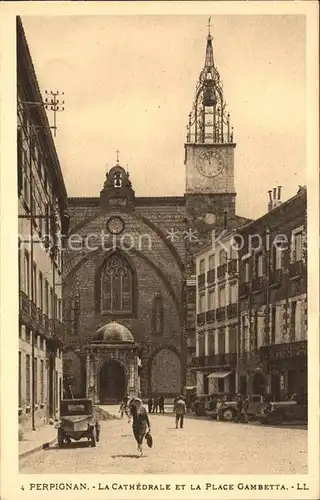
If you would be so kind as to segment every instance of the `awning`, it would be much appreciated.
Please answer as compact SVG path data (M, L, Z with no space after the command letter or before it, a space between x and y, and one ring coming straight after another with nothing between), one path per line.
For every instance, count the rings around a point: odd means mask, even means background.
M207 378L211 378L215 379L225 378L231 374L232 372L230 371L228 372L213 372L208 375Z
M196 386L186 386L186 390L190 390L189 391L196 389Z

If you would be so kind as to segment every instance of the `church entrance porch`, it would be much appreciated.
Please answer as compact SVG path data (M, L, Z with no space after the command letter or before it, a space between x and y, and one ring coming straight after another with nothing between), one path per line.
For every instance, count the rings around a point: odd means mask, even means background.
M126 395L126 377L125 370L121 363L116 360L109 360L103 364L100 370L98 377L98 386L99 400L101 404L111 403L114 402L118 402L123 399Z

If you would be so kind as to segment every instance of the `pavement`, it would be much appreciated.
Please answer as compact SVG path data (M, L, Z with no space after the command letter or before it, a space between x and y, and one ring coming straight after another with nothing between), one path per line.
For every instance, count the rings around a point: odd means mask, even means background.
M56 445L23 458L19 461L20 473L51 474L59 473L96 474L235 474L306 474L308 470L308 434L306 429L275 427L219 422L206 418L194 418L187 416L183 429L175 429L174 415L170 413L166 415L150 414L151 428L154 444L151 449L144 445L144 454L140 459L137 454L137 447L132 432L132 426L126 417L101 421L101 431L100 440L95 448L89 447L87 441L72 442L70 446L59 449ZM117 405L102 406L110 413L119 416Z
M48 424L40 426L33 431L23 432L23 440L19 442L19 459L25 458L31 454L41 450L47 448L55 442L57 437L57 430L55 429L53 424Z

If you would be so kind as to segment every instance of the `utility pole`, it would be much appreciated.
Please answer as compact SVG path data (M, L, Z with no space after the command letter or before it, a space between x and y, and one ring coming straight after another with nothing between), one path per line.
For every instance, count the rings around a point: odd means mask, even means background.
M46 97L44 102L44 106L46 110L54 111L53 112L53 121L54 123L52 127L50 127L54 132L54 137L56 137L57 124L56 120L56 116L57 112L61 112L64 111L64 100L60 101L57 97L58 96L64 96L64 92L63 91L60 95L59 91L53 92L55 91L49 91L45 90Z

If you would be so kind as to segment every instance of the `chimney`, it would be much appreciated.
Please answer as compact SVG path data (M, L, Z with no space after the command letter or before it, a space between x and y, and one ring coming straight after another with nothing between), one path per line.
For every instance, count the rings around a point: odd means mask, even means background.
M281 198L281 192L282 186L278 186L268 191L269 197L268 208L268 212L272 211L274 209L280 205L282 203Z

